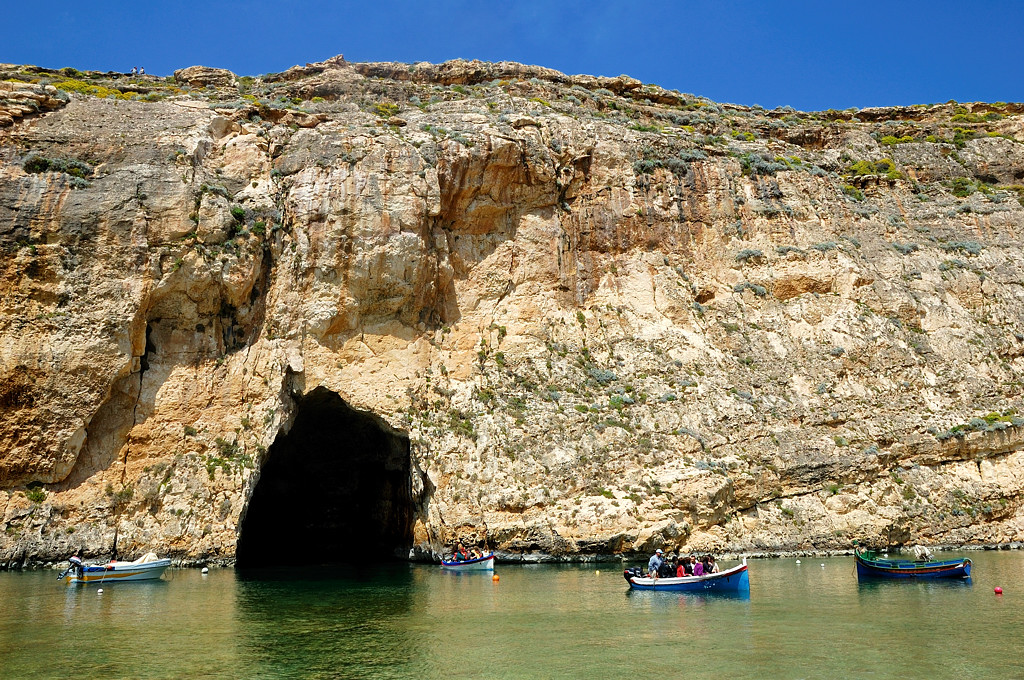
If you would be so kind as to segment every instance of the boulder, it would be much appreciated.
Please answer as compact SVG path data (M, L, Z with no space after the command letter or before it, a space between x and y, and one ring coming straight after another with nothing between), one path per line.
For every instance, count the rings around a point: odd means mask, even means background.
M180 83L186 83L192 87L200 88L210 86L218 87L233 86L236 76L230 70L201 66L193 66L174 71L174 79Z

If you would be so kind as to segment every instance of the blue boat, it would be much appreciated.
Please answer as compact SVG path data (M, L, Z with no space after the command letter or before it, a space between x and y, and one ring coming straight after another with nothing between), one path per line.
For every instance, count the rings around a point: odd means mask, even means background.
M443 569L454 571L493 571L494 565L494 554L490 553L479 557L460 561L442 561L441 565Z
M969 558L941 561L920 561L885 559L878 557L873 551L865 550L855 547L854 553L858 577L864 579L878 578L893 579L907 579L970 578L972 562Z
M748 568L745 557L741 564L727 570L707 575L679 577L651 578L642 574L639 569L635 570L624 570L624 577L629 584L631 589L685 592L696 592L745 593L749 592L749 583Z

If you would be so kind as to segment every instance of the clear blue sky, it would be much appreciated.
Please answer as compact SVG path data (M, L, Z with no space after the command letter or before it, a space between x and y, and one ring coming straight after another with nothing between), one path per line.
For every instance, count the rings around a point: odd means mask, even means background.
M343 54L350 61L442 61L454 58L515 61L546 66L572 74L630 75L641 80L726 102L816 109L948 101L1024 101L1024 0L708 0L686 1L573 0L478 2L467 0L388 1L266 0L197 2L193 0L135 1L5 0L0 62L126 71L137 64L160 76L194 63L228 68L239 74L255 75Z

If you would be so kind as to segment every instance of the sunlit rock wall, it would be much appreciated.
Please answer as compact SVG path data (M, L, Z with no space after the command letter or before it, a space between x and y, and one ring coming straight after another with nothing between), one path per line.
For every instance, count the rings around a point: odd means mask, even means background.
M153 550L187 561L232 559L242 514L273 441L290 426L297 397L322 386L409 437L415 517L411 555L434 556L458 537L514 554L565 557L646 551L655 546L752 552L844 548L855 538L898 542L998 544L1024 540L1021 396L1024 133L1020 105L946 105L807 114L718 104L631 80L572 76L515 63L349 64L340 58L260 78L140 78L3 66L4 77L19 81L0 96L0 388L0 562L57 559L80 547L91 554Z

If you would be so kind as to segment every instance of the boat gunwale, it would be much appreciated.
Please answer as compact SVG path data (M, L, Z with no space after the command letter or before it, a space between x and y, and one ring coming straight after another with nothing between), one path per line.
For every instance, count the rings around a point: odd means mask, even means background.
M110 583L120 581L134 581L159 580L167 569L173 565L170 557L152 559L147 561L138 560L130 561L112 560L102 563L84 563L76 557L69 559L72 565L58 576L58 580L70 585L77 584L81 585L95 583Z
M453 562L449 562L442 559L441 565L447 567L460 567L460 566L476 564L494 559L494 554L493 552L481 557L463 561Z
M632 576L627 581L632 585L648 588L652 588L661 585L667 586L672 585L680 585L695 584L708 581L712 581L738 574L748 570L748 566L744 560L742 564L738 565L727 570L699 576L671 577L660 577L656 578Z
M89 573L110 572L119 573L154 570L160 568L168 569L171 565L171 558L162 558L153 561L140 563L138 562L115 561L99 564L82 564L82 572Z

